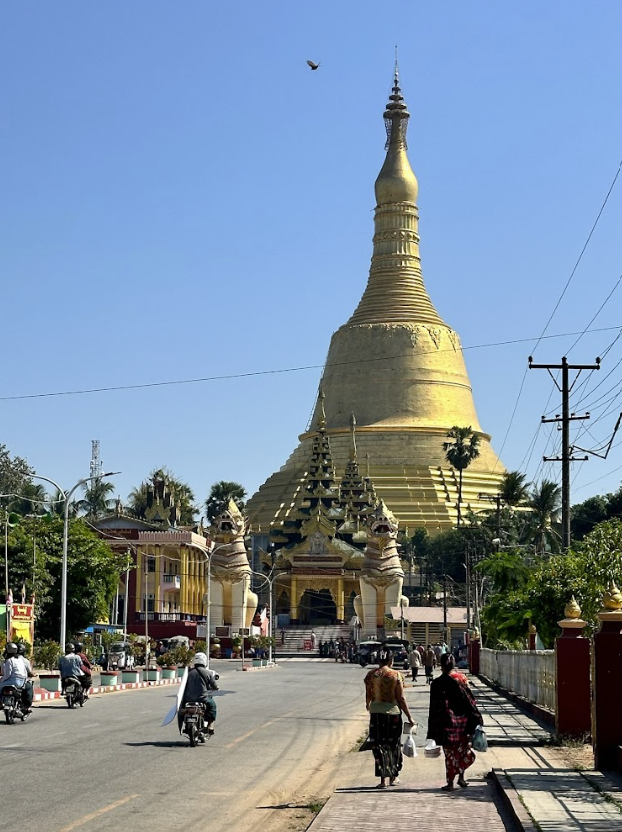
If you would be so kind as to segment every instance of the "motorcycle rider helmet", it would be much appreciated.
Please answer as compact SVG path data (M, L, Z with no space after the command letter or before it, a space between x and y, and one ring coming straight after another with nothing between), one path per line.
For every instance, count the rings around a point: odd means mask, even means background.
M80 642L76 642L74 646L74 651L77 653L81 653L83 649L83 644Z
M7 656L14 656L18 654L18 648L16 644L12 642L8 642L6 646L5 651Z
M17 651L18 655L23 656L25 656L26 652L26 648L24 643L20 642L17 646Z
M195 653L194 662L194 666L200 666L207 667L207 658L206 654L202 652Z
M65 646L65 652L66 654L74 652L75 648L73 643L67 643Z

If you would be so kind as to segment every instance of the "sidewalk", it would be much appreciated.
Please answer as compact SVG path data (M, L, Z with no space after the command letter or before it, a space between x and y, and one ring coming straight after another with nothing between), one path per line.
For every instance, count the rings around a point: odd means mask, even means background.
M310 827L310 832L364 832L380 827L389 832L416 829L420 832L464 832L466 826L478 832L538 832L622 832L622 779L590 770L593 764L589 749L550 746L550 731L522 712L513 704L475 678L471 678L471 685L483 714L489 745L488 753L478 754L475 764L468 770L469 788L446 793L439 790L444 781L444 760L423 757L429 689L422 685L407 685L407 701L420 722L417 738L419 757L405 760L398 787L377 791L371 752L348 754L340 784Z

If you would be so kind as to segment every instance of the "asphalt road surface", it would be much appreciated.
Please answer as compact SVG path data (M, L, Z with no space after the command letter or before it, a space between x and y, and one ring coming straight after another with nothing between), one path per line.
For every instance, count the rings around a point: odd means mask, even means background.
M38 832L100 832L130 828L155 832L172 829L237 830L279 828L277 807L317 795L327 796L338 754L351 748L366 726L362 680L365 673L358 665L338 665L331 662L285 662L275 669L243 673L227 662L217 662L215 668L221 674L216 735L204 745L192 749L173 723L163 728L159 725L171 706L178 686L165 686L93 696L83 709L69 710L63 700L39 704L27 722L10 726L0 722L0 756L4 799L0 822L2 832L24 824ZM9 808L15 799L17 814Z

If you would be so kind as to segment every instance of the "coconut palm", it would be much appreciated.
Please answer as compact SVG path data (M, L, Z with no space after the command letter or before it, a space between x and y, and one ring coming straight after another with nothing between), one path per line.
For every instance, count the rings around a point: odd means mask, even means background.
M537 551L541 554L547 551L554 552L560 552L561 536L559 530L561 515L561 488L556 482L544 479L539 486L533 486L526 504L531 510L526 527L526 535L528 542L534 543Z
M447 436L451 441L443 442L443 448L447 462L459 473L457 512L457 527L461 524L461 513L463 472L480 454L479 445L481 437L469 427L454 426L448 431Z
M508 471L504 473L499 492L502 502L508 507L513 508L526 503L529 498L529 489L530 483L525 482L527 476L517 471Z
M95 520L100 518L110 512L114 504L114 500L110 496L114 490L114 484L98 479L84 485L84 497L80 500L76 501L76 508L78 512L83 512L88 519Z
M148 492L155 478L163 480L174 499L176 505L179 509L179 524L184 525L193 525L194 517L198 510L195 504L195 496L190 486L177 478L166 468L152 470L147 480L143 482L132 490L128 496L128 508L134 516L144 519L148 504Z

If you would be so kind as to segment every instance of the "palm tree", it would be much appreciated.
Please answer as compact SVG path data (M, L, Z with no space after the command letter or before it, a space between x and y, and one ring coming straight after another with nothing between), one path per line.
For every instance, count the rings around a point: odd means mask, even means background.
M529 498L529 490L530 483L525 482L527 476L517 471L505 471L499 492L502 502L508 507L513 508L526 503Z
M461 525L461 511L463 476L463 472L480 453L479 446L481 437L469 427L454 426L446 434L451 441L443 442L443 448L447 462L459 472L459 478L457 512L457 527Z
M561 537L558 529L561 517L561 488L556 482L544 479L539 486L534 486L531 490L527 504L531 510L526 529L529 542L534 542L537 551L541 554L547 551L559 552Z
M80 512L84 512L86 517L91 520L95 520L110 512L115 501L109 496L114 490L114 484L98 479L84 485L84 498L80 500L76 501L76 509Z
M26 482L22 487L19 497L12 502L11 506L13 510L22 515L41 513L45 512L45 505L47 498L45 487L41 484L37 484L30 482Z
M245 506L246 489L240 484L234 481L218 481L212 485L211 489L205 504L206 508L207 517L210 522L214 520L221 512L230 499L234 499L239 509L243 510Z
M168 490L174 498L175 504L179 509L179 524L184 525L192 525L198 509L195 503L195 496L190 486L177 478L166 468L159 468L152 471L147 479L131 491L128 497L128 505L132 515L144 519L148 504L148 492L155 478L163 480Z

